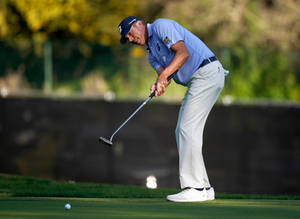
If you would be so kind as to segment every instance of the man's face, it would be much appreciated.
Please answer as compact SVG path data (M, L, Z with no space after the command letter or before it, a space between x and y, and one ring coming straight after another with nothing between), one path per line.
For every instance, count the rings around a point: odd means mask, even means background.
M125 37L131 43L141 45L145 45L147 41L147 34L146 27L141 21L137 21L132 25L130 30Z

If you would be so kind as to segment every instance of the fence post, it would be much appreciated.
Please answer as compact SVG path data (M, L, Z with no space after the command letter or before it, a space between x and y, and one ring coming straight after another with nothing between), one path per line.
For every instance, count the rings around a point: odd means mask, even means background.
M53 84L52 59L52 45L50 41L47 41L44 45L44 91L47 95L48 94L52 92Z

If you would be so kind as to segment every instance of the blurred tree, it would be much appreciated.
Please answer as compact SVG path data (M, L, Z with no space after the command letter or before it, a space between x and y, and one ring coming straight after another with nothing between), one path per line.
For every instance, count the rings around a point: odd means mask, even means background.
M123 18L129 15L141 16L147 22L151 22L159 17L168 17L176 20L213 46L219 46L223 47L235 45L267 45L272 47L300 49L300 0L288 0L284 1L276 0L229 0L225 1L217 0L183 0L179 1L161 0L144 1L132 0L123 1L119 0L0 0L0 39L5 40L11 38L29 37L39 41L44 41L48 38L70 38L81 39L108 45L119 43L119 37L116 26Z
M176 20L213 46L231 46L236 44L245 46L252 45L268 45L272 47L289 48L295 48L300 49L300 0L288 0L284 1L276 0L228 0L224 1L218 0L209 0L193 1L189 0L173 1L166 1L160 1L164 8L154 17L168 17Z
M300 0L204 0L155 0L147 1L129 0L125 1L121 0L0 0L0 41L5 41L18 48L31 48L33 43L29 39L33 39L34 43L35 54L42 54L43 43L50 39L74 39L79 41L79 51L85 58L93 55L92 50L87 42L98 43L103 46L112 46L110 56L115 56L116 63L131 64L130 59L136 59L143 56L140 50L130 50L126 46L121 49L116 47L119 43L119 34L116 27L122 19L129 15L137 15L149 23L160 17L164 17L174 19L197 35L213 49L221 59L224 66L231 70L229 84L223 93L239 97L262 97L300 99L300 64L299 60L300 48ZM120 82L124 74L123 69L112 73L111 70L103 70L105 80L114 80ZM20 57L25 55L27 50L22 50ZM136 84L132 80L132 87ZM132 56L127 55L132 51ZM136 77L145 77L140 75ZM135 72L131 74L139 74Z
M85 40L93 42L97 42L103 45L109 45L117 42L119 38L116 27L122 18L131 14L136 14L140 15L137 10L137 0L129 0L125 1L113 0L29 0L2 0L0 4L0 39L4 40L11 38L32 38L38 42L43 42L50 38L68 38Z
M221 59L224 66L231 70L228 81L228 85L223 93L232 95L236 97L261 97L283 99L283 98L300 100L300 74L299 69L300 39L300 0L288 0L284 1L276 0L228 0L224 1L216 0L210 0L192 1L188 0L176 1L166 1L161 2L164 6L161 11L153 20L159 17L167 17L176 20L197 35L209 45L212 49L221 48L229 48L224 52L218 54Z

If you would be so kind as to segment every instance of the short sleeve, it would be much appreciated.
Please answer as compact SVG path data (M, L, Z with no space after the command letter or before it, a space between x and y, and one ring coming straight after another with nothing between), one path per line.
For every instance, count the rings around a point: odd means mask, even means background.
M155 26L155 30L158 36L170 50L171 46L179 41L183 41L184 39L184 38L177 28L176 23L169 20L163 19L162 19L158 21L158 22Z

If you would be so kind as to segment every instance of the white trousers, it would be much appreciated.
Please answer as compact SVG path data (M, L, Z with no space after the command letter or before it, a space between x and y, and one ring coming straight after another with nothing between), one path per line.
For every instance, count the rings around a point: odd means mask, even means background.
M215 61L197 70L193 75L188 84L188 88L184 98L182 101L180 109L175 134L176 132L176 139L179 156L179 170L180 184L182 189L189 187L196 188L205 188L210 187L210 184L205 166L202 153L203 133L206 120L211 110L224 86L224 82L225 72L220 62L219 61Z

